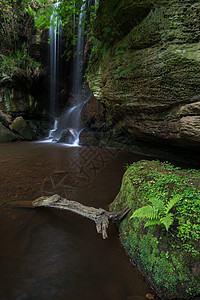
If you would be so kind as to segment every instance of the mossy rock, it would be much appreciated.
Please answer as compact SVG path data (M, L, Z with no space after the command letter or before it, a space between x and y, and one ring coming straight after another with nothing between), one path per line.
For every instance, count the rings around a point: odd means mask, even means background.
M148 14L152 5L152 0L112 0L106 1L108 0L104 0L100 2L99 8L97 12L97 18L95 24L95 36L100 40L104 42L112 43L120 39L129 33L132 28L140 23Z
M94 35L99 41L93 49L86 75L90 88L98 100L102 103L115 126L127 136L127 141L131 137L140 142L150 142L159 146L162 145L184 147L193 147L197 149L200 145L199 112L196 110L184 115L185 118L191 116L188 127L187 119L182 118L178 112L182 111L186 112L189 104L196 106L199 101L200 89L200 81L197 75L200 71L200 46L199 41L200 5L197 0L187 0L180 3L174 0L140 0L102 0L99 5L96 22L94 29Z
M34 140L36 138L36 134L35 133L23 118L24 117L17 117L17 119L16 117L12 123L11 122L10 129L18 134L25 140Z
M4 126L1 123L0 125L0 143L12 142L15 141L20 140L20 137L16 134L12 132Z
M122 185L119 193L114 201L110 206L110 210L116 211L128 206L133 209L128 216L120 223L119 228L121 241L127 252L140 270L154 288L156 293L163 299L188 299L200 294L200 217L200 194L199 189L200 171L192 170L183 170L174 167L168 163L161 163L158 161L139 161L129 166L123 178ZM143 218L130 218L133 212L137 209L144 206L149 205L149 199L153 197L166 204L172 198L180 194L180 199L173 207L170 212L173 213L174 221L167 232L163 224L145 227L147 219Z

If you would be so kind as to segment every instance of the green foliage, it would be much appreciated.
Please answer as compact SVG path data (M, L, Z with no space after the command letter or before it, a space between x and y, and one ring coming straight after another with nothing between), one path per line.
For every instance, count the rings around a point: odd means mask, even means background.
M177 239L181 240L182 245L185 250L197 254L197 243L200 239L200 198L199 187L200 171L191 169L189 170L182 170L178 167L175 167L171 164L167 162L161 163L158 161L153 161L151 167L149 167L149 163L145 161L141 161L139 164L135 163L127 168L127 173L129 176L135 198L139 197L142 204L146 206L147 201L154 199L154 203L151 207L157 208L157 216L159 210L162 211L162 207L158 208L159 205L164 205L165 209L165 215L158 214L161 217L156 220L149 218L147 225L159 224L159 221L167 227L171 226L173 234L176 234ZM173 208L173 215L169 212ZM194 177L196 181L194 183Z
M55 26L54 20L57 18L57 22L62 22L62 26L66 33L67 33L68 41L72 42L72 45L75 45L77 40L77 33L76 31L78 23L80 12L85 12L84 17L80 26L86 25L91 33L92 32L93 24L96 17L96 10L99 5L88 5L86 0L66 0L60 1L58 7L53 7L53 1L43 0L31 0L33 1L24 0L24 3L26 3L26 12L30 14L34 18L36 27L44 29L48 29L51 26ZM51 17L53 10L55 17L51 22L50 16ZM84 2L87 4L83 6Z
M1 22L0 31L0 35L1 53L3 49L4 53L11 53L15 51L21 47L21 41L26 40L30 29L30 25L32 21L32 17L29 16L25 11L25 4L23 0L3 0L5 1L0 0L0 24Z
M144 219L139 217L125 218L120 224L120 238L124 246L137 266L148 279L158 290L161 295L165 295L169 299L180 298L194 296L200 293L199 275L200 243L199 245L200 237L200 196L199 189L200 171L191 169L184 170L167 162L162 163L158 161L139 161L127 167L119 194L111 205L111 210L116 211L128 206L136 212L140 206L145 211L139 213L147 215L146 221L151 223L144 229ZM169 228L167 232L159 219L154 217L159 215L159 211L168 214L168 218L163 217L162 221ZM174 222L171 225L171 214Z
M29 56L25 47L22 47L22 51L18 50L13 54L7 55L0 55L0 72L1 76L0 77L11 77L11 78L16 75L23 75L30 78L37 76L41 73L41 64L33 59L33 58Z
M131 218L135 217L142 218L146 218L147 220L145 227L158 224L159 225L163 224L165 227L167 231L174 220L173 215L173 214L169 212L174 205L181 199L181 195L177 195L172 198L171 198L169 202L165 204L162 199L157 198L153 198L149 199L149 201L152 205L153 206L150 205L144 206L134 211L134 212L131 217Z

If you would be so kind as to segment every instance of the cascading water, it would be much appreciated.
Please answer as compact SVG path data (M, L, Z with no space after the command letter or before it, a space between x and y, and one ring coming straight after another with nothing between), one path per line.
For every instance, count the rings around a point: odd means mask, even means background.
M89 99L91 93L87 92L84 96L82 93L83 79L83 63L84 41L84 31L85 29L83 20L85 17L85 11L86 1L84 1L80 11L78 24L77 35L77 40L76 47L74 47L73 71L72 92L72 105L66 112L63 116L61 116L59 121L55 118L54 124L54 128L49 132L48 141L57 141L62 140L62 136L65 135L64 139L66 143L74 146L78 146L79 142L79 136L81 131L81 112L84 105ZM50 70L52 74L51 94L51 98L52 116L55 112L56 94L56 84L58 77L57 73L58 69L57 67L58 57L58 48L59 42L58 35L56 35L57 29L54 22L54 28L49 29L50 39L54 41L50 45L51 66ZM54 18L56 23L58 23L54 13L53 13L51 18ZM56 8L58 6L58 2L55 5ZM75 17L74 20L75 23Z
M54 119L54 123L53 127L54 128L49 131L48 139L45 141L52 142L54 138L54 133L57 129L58 121L55 117L56 108L58 100L57 94L58 94L57 88L57 84L59 80L59 65L60 49L60 45L61 41L60 41L62 26L62 24L60 20L59 21L57 15L57 11L59 4L58 0L53 6L53 12L50 18L49 39L50 44L49 46L50 68L50 112L52 120Z
M49 131L48 139L53 139L54 137L54 133L56 132L58 125L58 121L59 120L55 119L53 129Z
M55 115L56 108L57 102L57 84L59 80L59 67L60 45L61 29L62 25L60 19L59 21L57 15L57 11L59 4L58 0L53 6L53 12L50 19L49 37L50 45L49 47L50 51L50 112L53 119L54 119Z
M72 106L66 113L63 119L62 129L68 130L70 134L69 138L69 142L74 145L79 145L79 136L81 132L81 123L80 125L81 117L81 112L84 105L88 100L90 96L87 92L84 96L82 93L83 79L83 64L84 42L84 32L85 28L83 20L85 17L86 12L85 11L86 1L84 1L80 11L78 24L77 35L77 41L76 45L73 50L73 70L72 93ZM75 27L75 16L74 18L74 29Z

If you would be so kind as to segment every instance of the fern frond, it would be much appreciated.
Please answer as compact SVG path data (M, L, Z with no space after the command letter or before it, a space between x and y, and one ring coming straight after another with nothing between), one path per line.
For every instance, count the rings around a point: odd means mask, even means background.
M146 227L154 225L161 225L162 224L160 220L158 219L151 219L153 220L148 220L145 225L144 227Z
M165 212L165 205L162 199L154 197L155 198L151 198L150 197L149 202L151 202L154 208L159 211L159 215L163 215Z
M154 208L152 206L148 205L146 206L144 206L134 211L131 217L131 218L135 217L142 218L150 218L150 219L154 218L155 212Z
M177 195L175 196L172 198L171 198L166 207L166 215L174 205L182 198L181 195Z
M163 225L164 224L165 227L167 231L168 231L168 230L170 226L173 222L174 218L173 219L173 214L172 213L168 213L167 215L166 213L166 216L160 219L160 221Z
M153 206L152 209L152 217L151 215L150 219L160 219L161 215L160 217L160 212L157 208Z

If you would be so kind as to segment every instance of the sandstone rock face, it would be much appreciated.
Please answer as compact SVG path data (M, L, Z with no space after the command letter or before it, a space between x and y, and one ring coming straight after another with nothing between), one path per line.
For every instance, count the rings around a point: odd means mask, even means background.
M15 117L21 115L28 117L35 115L41 116L43 111L46 109L46 89L44 85L44 75L46 74L46 70L48 55L47 56L48 39L43 32L38 32L35 27L33 17L28 14L25 10L25 8L20 1L19 5L12 5L9 7L12 17L13 27L9 26L10 19L6 19L6 8L8 4L4 3L1 7L2 11L1 18L2 28L10 28L7 30L2 30L0 33L0 95L0 109L10 114Z
M105 120L105 108L98 102L96 98L92 95L89 100L84 106L81 113L82 127L90 127L91 129L100 130L104 126Z
M93 94L82 110L81 116L82 122L82 127L83 129L80 135L79 141L81 145L88 146L110 147L119 148L124 148L128 145L130 145L130 140L126 139L124 142L124 137L122 133L117 129L109 117L104 106L98 101Z
M200 21L200 2L193 0L184 0L180 3L175 0L140 0L101 0L95 27L96 37L100 42L91 59L87 74L89 85L95 96L106 108L106 110L119 129L129 137L133 137L139 140L178 146L191 146L198 147L200 143L200 76L200 45L199 41L200 35L199 25Z

